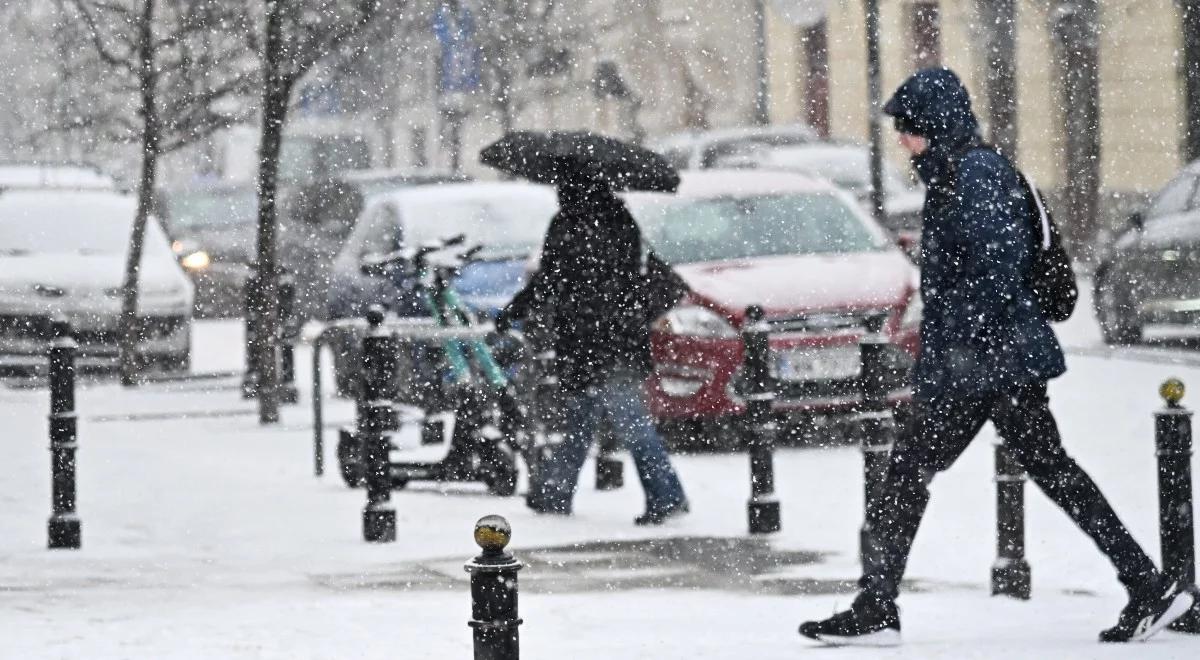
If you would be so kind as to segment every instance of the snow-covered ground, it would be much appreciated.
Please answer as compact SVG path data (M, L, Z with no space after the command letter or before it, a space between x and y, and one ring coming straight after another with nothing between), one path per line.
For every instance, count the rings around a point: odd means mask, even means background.
M261 429L233 380L150 386L130 392L110 384L91 384L80 390L79 508L85 544L81 551L46 551L45 526L50 507L45 390L0 388L0 418L4 423L0 494L0 658L470 658L469 597L460 563L475 553L470 528L482 514L503 513L514 525L514 552L605 539L745 536L748 463L743 455L677 457L694 513L661 529L644 530L630 523L642 504L638 486L600 494L586 477L573 519L552 519L529 514L518 498L496 499L470 487L418 488L394 494L400 538L393 544L369 545L361 540L362 491L346 490L332 472L319 480L312 475L310 413L305 405L288 407L278 428ZM1035 592L1028 603L989 597L987 582L995 551L991 444L995 438L989 428L951 471L935 480L933 502L913 554L909 575L916 589L902 598L906 645L887 652L817 649L797 638L795 624L848 603L852 592L783 596L748 577L740 587L580 590L540 584L527 568L521 597L523 650L527 658L1194 658L1200 656L1200 639L1168 634L1136 647L1104 647L1094 641L1097 631L1113 622L1124 598L1109 566L1063 515L1030 487L1027 538ZM1095 477L1140 541L1157 557L1156 490L1152 419L1158 382L1173 375L1200 386L1200 367L1134 361L1117 355L1073 354L1068 375L1053 384L1054 404L1069 450ZM784 530L771 541L773 549L823 552L822 562L789 566L773 577L828 586L857 576L857 532L861 519L861 461L855 448L779 451L776 467ZM237 323L200 324L195 343L200 368L236 369L241 361ZM1068 347L1097 349L1099 337L1087 314L1061 328ZM331 425L351 419L350 405L334 401L326 416ZM433 579L406 581L417 565L432 571ZM307 382L308 355L302 351L300 383Z

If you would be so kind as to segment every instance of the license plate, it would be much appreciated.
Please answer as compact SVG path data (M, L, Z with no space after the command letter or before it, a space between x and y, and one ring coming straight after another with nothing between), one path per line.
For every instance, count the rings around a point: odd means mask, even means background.
M783 350L775 352L775 376L781 380L789 381L843 380L858 377L861 371L860 349L856 346L846 346L827 348L803 348Z

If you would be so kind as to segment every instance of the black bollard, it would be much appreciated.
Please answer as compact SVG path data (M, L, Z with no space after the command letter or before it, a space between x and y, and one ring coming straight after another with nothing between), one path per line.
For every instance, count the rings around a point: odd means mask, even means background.
M860 537L860 559L866 564L866 554L870 546L870 512L874 507L885 479L891 450L898 435L893 412L887 400L889 368L886 359L887 341L881 334L883 318L879 317L869 324L860 342L861 371L860 375L861 401L859 416L862 434L861 445L864 473L864 517Z
M296 312L296 287L294 275L285 274L279 278L279 292L280 336L279 347L280 381L277 392L281 403L294 405L299 399L298 389L295 383L295 362L294 353L295 343L300 333L300 322Z
M774 493L773 452L778 429L773 406L776 396L775 380L770 371L769 340L769 328L764 320L765 314L761 306L751 306L746 309L742 333L744 344L744 373L746 408L743 422L749 448L751 479L751 494L748 505L749 533L754 534L774 533L781 529L781 515L780 504Z
M997 558L991 570L991 595L1003 595L1027 601L1031 594L1031 569L1024 555L1025 547L1025 531L1024 492L1026 477L1022 467L1001 442L995 446L995 478L997 493Z
M606 424L600 429L600 433L596 463L595 485L597 490L607 491L620 489L624 485L623 476L623 462L615 456L618 444L617 429L612 428L611 424Z
M472 602L472 619L468 624L473 630L474 660L519 660L519 627L523 621L518 616L518 572L524 565L505 550L511 539L511 527L505 518L495 515L482 517L475 525L474 539L483 552L465 564L464 568L470 575Z
M385 433L391 425L393 414L391 401L386 397L395 380L398 361L394 338L382 327L384 313L382 307L374 306L366 313L370 329L363 341L363 413L360 417L357 432L361 453L364 460L367 502L363 515L363 531L365 540L372 542L393 542L396 537L396 514L390 503L391 486L389 444Z
M48 523L48 547L52 549L77 549L81 547L81 524L76 512L76 471L77 425L75 409L75 359L76 343L73 338L70 326L65 320L57 319L52 324L52 341L48 353L51 408L49 419L50 449L52 460L52 514Z
M259 344L257 337L258 319L259 311L261 307L258 300L258 269L256 264L250 264L251 272L244 285L244 300L245 368L241 389L242 399L252 399L257 397L258 387L258 351L255 347Z
M1167 575L1185 585L1194 585L1196 559L1191 467L1192 445L1192 412L1179 404L1185 393L1184 383L1176 379L1169 379L1159 389L1167 407L1155 414L1156 446L1158 461L1160 536L1163 570ZM1200 633L1200 602L1194 604L1190 611L1170 626L1172 630L1190 633Z

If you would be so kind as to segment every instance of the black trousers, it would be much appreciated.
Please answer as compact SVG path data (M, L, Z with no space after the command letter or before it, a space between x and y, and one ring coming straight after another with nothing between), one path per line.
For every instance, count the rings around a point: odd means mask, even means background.
M1128 588L1139 584L1155 571L1154 564L1126 529L1094 482L1063 449L1057 425L1049 408L1045 382L1008 394L966 398L944 398L916 402L911 429L899 439L891 454L886 479L867 515L870 541L860 585L864 592L879 598L895 599L914 538L929 500L928 485L934 475L948 468L959 457L987 421L991 420L1014 458L1018 460L1036 485L1073 519L1116 567L1120 581Z

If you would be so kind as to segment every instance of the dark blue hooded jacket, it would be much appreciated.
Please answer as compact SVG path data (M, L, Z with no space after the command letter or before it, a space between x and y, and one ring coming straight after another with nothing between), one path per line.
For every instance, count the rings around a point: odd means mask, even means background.
M1065 361L1056 337L1040 309L1026 279L1034 253L1034 230L1028 218L1029 209L1018 174L1006 158L982 145L968 93L958 77L949 69L929 69L918 72L901 86L883 110L896 119L897 129L926 137L930 148L912 161L928 190L923 212L921 282L924 311L921 327L921 349L914 375L917 397L926 399L943 396L977 396L1009 392L1022 385L1046 381L1065 372Z

